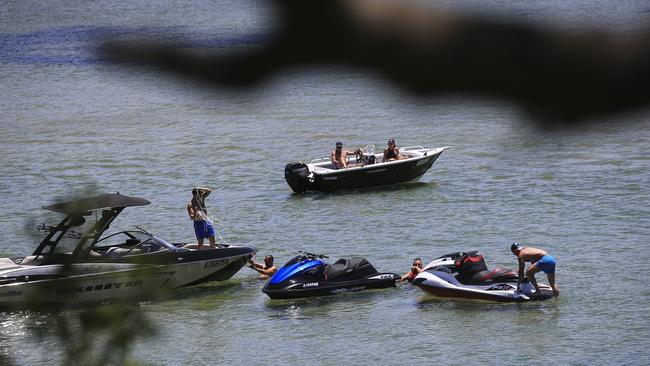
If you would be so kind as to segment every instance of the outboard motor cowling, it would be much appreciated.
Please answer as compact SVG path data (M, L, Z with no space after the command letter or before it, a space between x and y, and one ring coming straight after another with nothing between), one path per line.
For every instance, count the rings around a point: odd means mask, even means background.
M285 166L285 179L294 192L298 193L302 193L307 191L309 183L309 169L307 165L301 162L294 163L290 163Z

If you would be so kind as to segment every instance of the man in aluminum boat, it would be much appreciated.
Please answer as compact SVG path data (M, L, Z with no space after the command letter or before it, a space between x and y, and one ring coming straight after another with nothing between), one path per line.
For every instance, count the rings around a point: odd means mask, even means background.
M343 145L341 141L336 142L335 149L331 153L331 161L335 169L344 169L348 167L347 159L349 155L353 155L359 153L361 149L358 149L352 152L343 150Z

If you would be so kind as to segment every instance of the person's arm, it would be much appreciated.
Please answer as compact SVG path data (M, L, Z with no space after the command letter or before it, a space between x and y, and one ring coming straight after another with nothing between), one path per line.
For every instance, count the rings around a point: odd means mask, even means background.
M209 196L209 194L213 191L209 188L205 187L197 187L197 189L199 192L199 194L205 198L205 197Z
M524 276L524 271L525 263L523 259L524 258L518 257L518 280L517 289L519 292L519 288L523 280Z
M388 148L385 148L384 150L382 162L386 162L387 160L387 156Z
M263 268L263 265L252 260L252 259L248 261L250 262L251 268L252 268L256 270L260 268Z
M409 276L410 272L410 271L406 273L400 277L399 281L402 282L407 280Z
M277 270L278 269L274 266L271 267L267 269L261 268L254 268L260 273L269 276L273 275Z
M394 150L395 152L396 160L399 160L401 158L399 148L395 147Z
M191 220L194 220L196 215L196 214L193 207L192 207L191 203L188 203L187 208L188 214Z
M348 151L342 151L341 154L341 163L343 166L343 168L347 168L348 166L348 155L351 153Z

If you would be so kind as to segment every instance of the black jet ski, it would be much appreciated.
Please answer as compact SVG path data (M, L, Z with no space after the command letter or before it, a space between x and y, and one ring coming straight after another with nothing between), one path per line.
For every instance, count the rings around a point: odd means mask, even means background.
M423 271L413 280L413 284L434 297L447 298L480 300L502 302L523 302L533 300L545 300L554 297L550 286L538 283L541 294L535 294L535 290L531 283L526 279L521 283L520 291L517 291L518 275L515 270L497 267L489 271L482 255L475 251L463 253L459 252L444 255L436 259L424 267Z
M341 258L331 265L322 260L328 256L301 251L299 255L293 258L288 262L273 275L264 287L262 291L273 299L281 299L333 295L341 292L358 291L368 289L375 289L395 287L395 282L401 276L391 273L379 273L365 258L355 257L348 259Z

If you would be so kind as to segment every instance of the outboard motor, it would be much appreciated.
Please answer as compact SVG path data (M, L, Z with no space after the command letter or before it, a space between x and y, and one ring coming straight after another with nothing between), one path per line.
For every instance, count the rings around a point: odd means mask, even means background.
M309 179L308 177L310 173L307 165L301 162L294 163L290 163L285 166L285 179L294 192L298 193L302 193L307 191L309 183Z

